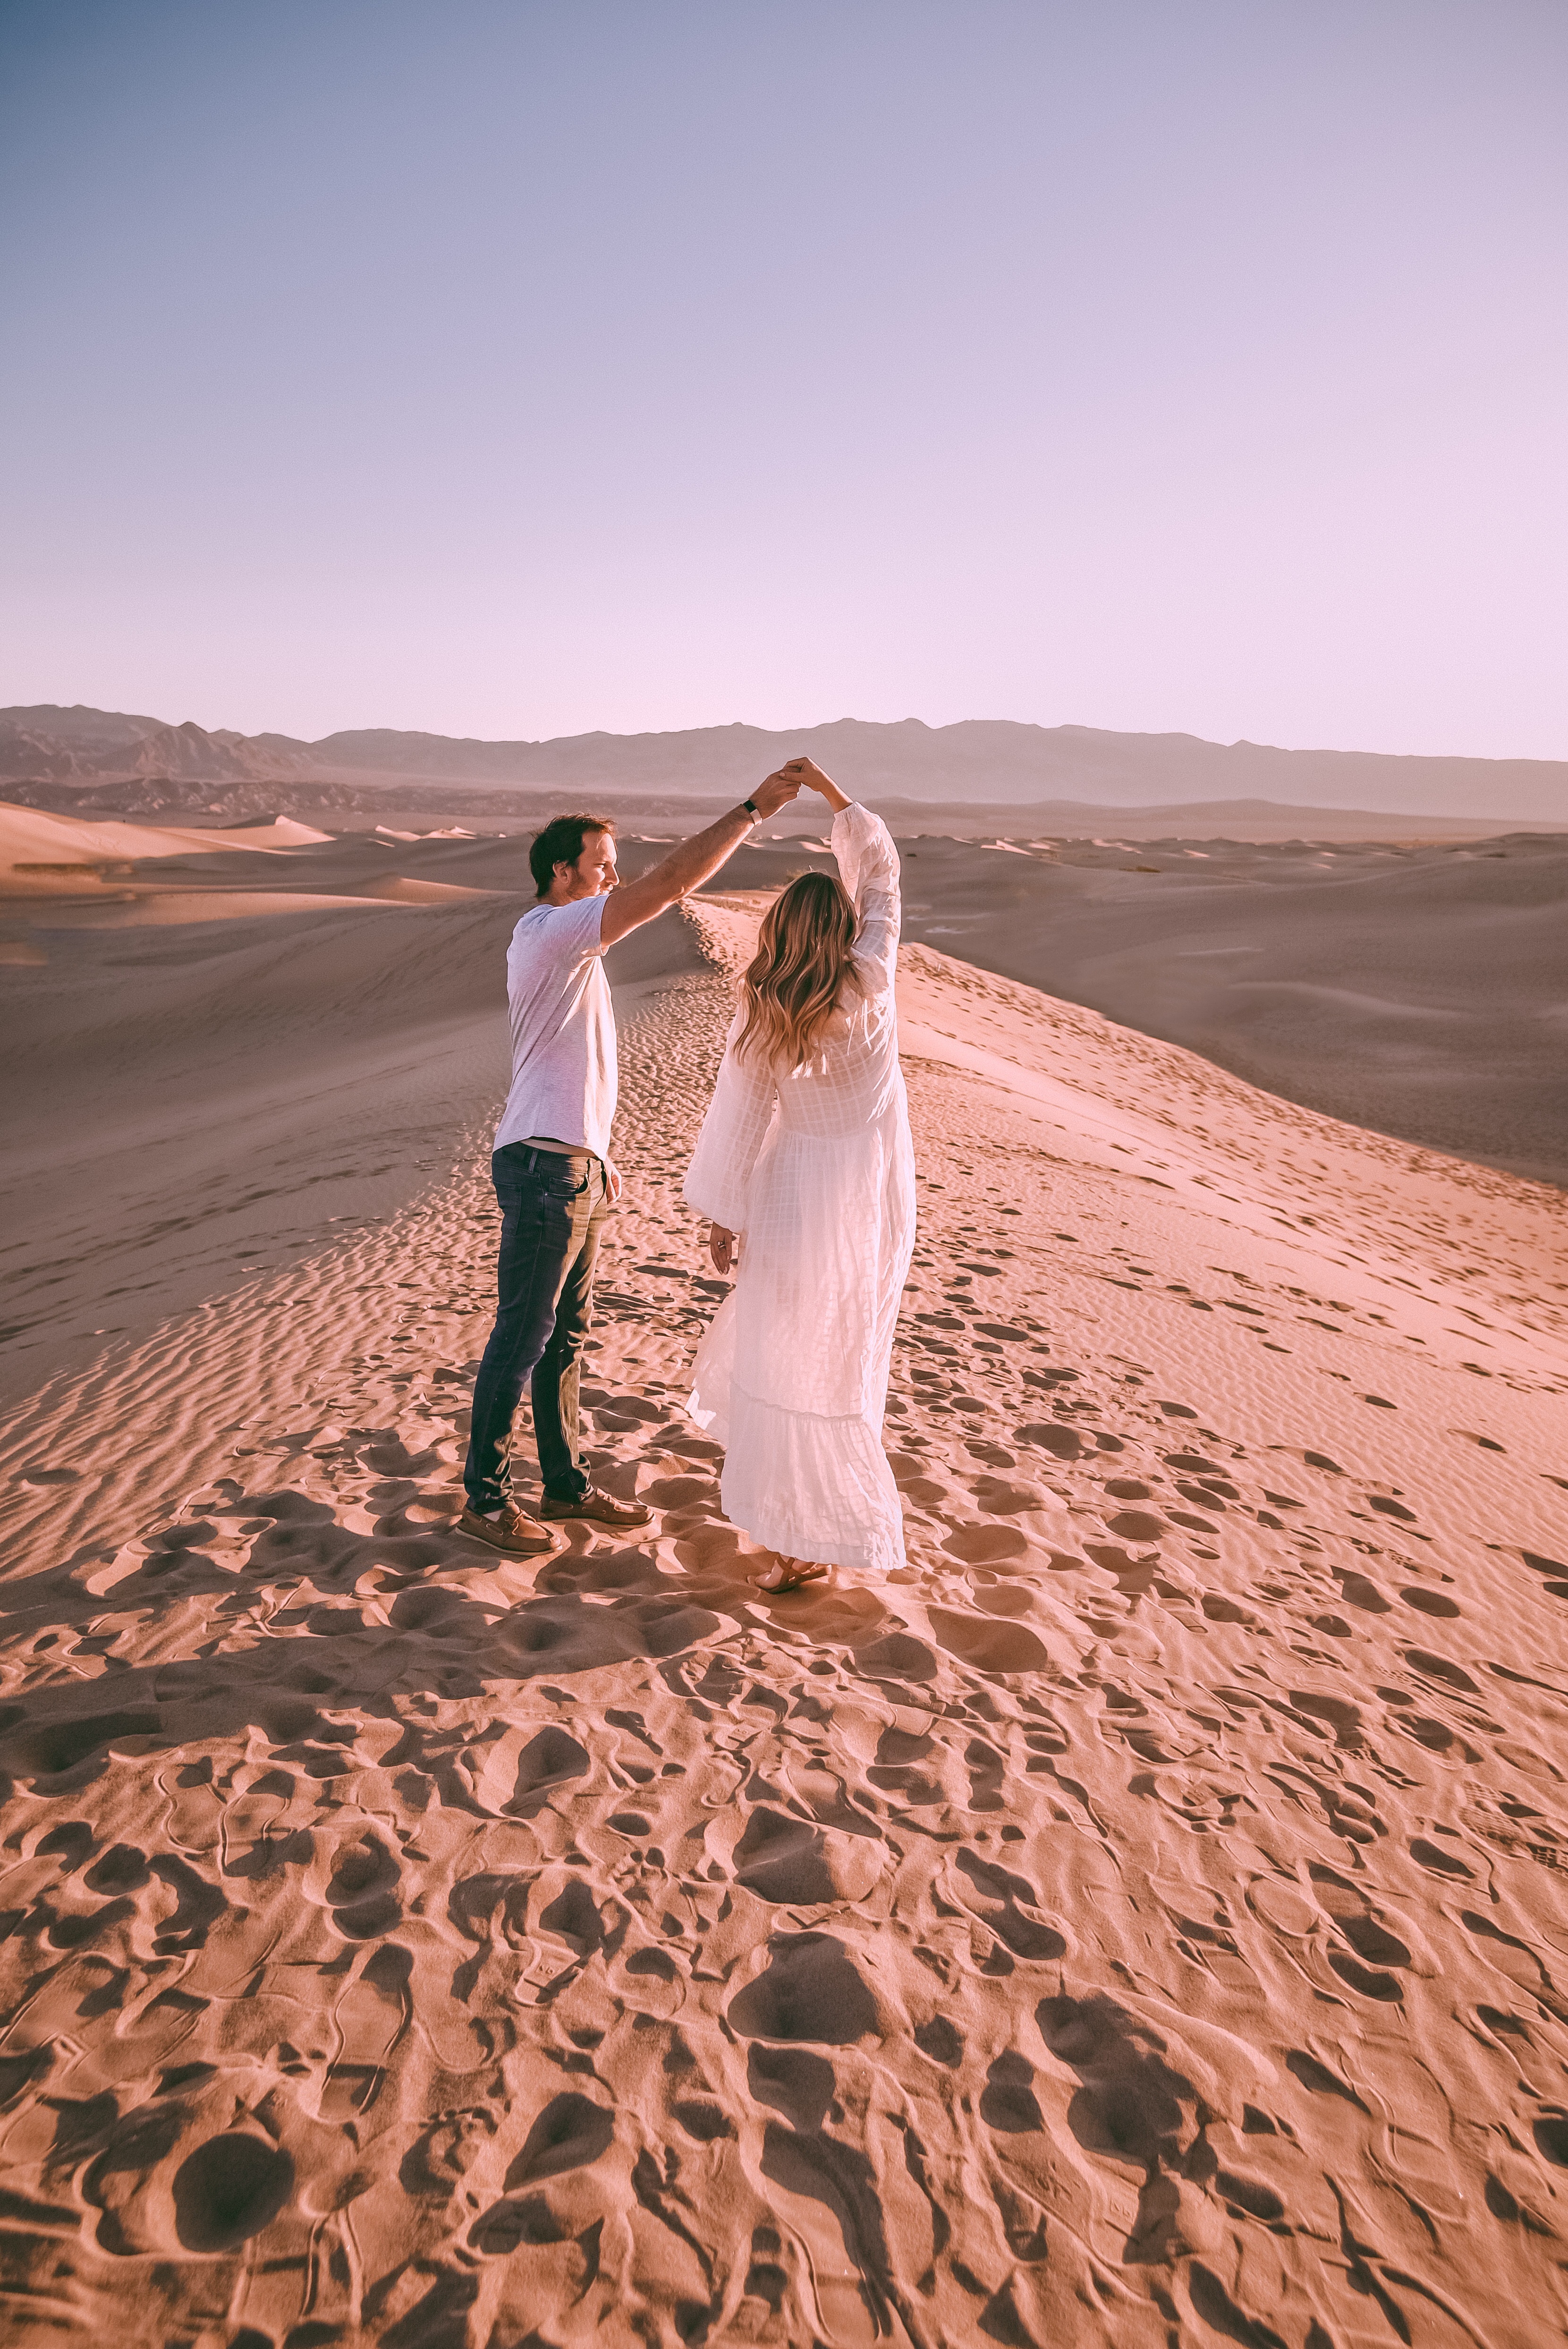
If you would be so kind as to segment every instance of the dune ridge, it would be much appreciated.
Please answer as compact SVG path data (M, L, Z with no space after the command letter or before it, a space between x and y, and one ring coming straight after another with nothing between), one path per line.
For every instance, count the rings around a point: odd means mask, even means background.
M680 1411L695 1335L718 1293L678 1193L758 902L736 891L693 911L710 967L645 974L623 1006L624 1208L612 1228L585 1401L601 1481L661 1511L638 1545L573 1529L566 1554L537 1569L490 1560L451 1534L470 1366L486 1328L494 1211L477 1154L387 1223L42 1387L0 1441L7 1556L0 1764L11 1775L1 2005L8 2325L19 2342L111 2323L128 2342L754 2342L1468 2343L1509 2349L1559 2333L1566 2309L1568 1690L1557 1667L1568 1576L1561 1194L1335 1123L1105 1019L914 946L900 979L923 1224L895 1358L887 1439L908 1515L908 1577L771 1603L748 1588L747 1543L718 1514L715 1454Z
M140 861L243 850L273 855L327 842L331 836L285 816L235 830L143 826L105 818L52 814L31 808L0 803L0 893L5 895L84 894L110 874L120 874Z

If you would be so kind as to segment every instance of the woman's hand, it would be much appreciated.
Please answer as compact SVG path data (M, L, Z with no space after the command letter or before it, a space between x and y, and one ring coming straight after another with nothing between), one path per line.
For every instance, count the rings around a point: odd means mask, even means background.
M786 765L767 777L750 796L759 822L767 821L795 798L801 785L801 778L795 772L793 765Z
M799 787L810 789L825 799L835 814L851 805L850 800L811 760L803 758L787 761L779 772L797 780Z
M711 1226L708 1240L709 1252L716 1270L720 1276L727 1276L738 1260L738 1236L715 1221Z

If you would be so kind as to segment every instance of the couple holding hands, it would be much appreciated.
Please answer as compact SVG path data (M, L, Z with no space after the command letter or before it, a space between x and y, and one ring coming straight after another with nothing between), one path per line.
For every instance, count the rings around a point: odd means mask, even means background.
M620 882L613 823L589 814L552 818L529 852L538 900L519 920L507 956L513 1073L491 1160L501 1217L498 1314L476 1379L460 1531L513 1557L545 1555L562 1546L553 1526L577 1518L628 1531L649 1524L651 1511L596 1491L582 1462L577 1391L600 1234L622 1185L609 1155L616 1094L615 1030L603 951L709 880L758 824L808 788L828 802L838 875L811 871L789 883L765 914L684 1190L688 1204L707 1220L715 1270L736 1278L696 1350L688 1412L726 1450L721 1492L726 1516L769 1553L757 1587L782 1593L841 1568L877 1578L903 1563L901 1504L881 1441L892 1336L915 1234L913 1165L892 991L900 929L899 859L886 827L805 758L789 761L736 811L679 845L637 882ZM544 1498L535 1517L511 1495L512 1420L528 1381Z

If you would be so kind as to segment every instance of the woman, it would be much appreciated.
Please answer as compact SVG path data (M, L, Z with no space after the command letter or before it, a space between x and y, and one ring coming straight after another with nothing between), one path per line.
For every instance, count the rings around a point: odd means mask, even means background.
M913 1167L905 1092L899 1065L893 985L900 926L899 858L883 823L845 795L809 760L786 766L835 811L830 841L841 877L810 872L789 884L767 913L684 1191L688 1204L711 1220L710 1253L721 1276L739 1258L736 1283L696 1352L690 1414L727 1447L721 1492L727 1518L776 1555L757 1587L779 1593L820 1579L833 1565L879 1578L904 1563L901 1506L881 1441L893 1330L914 1239Z

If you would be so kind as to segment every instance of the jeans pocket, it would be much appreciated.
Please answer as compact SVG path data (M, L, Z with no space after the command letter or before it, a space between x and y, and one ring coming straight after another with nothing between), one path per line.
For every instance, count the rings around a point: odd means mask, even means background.
M571 1210L586 1195L591 1179L586 1174L579 1180L569 1173L564 1175L542 1178L537 1187L536 1195L542 1206Z

